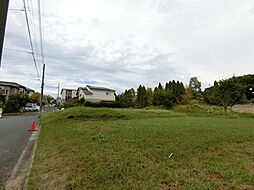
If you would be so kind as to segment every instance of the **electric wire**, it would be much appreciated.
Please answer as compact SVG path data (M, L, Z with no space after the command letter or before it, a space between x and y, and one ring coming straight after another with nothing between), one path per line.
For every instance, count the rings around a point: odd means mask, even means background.
M44 65L44 55L43 44L42 29L42 22L41 9L41 5L40 0L38 0L38 10L39 24L39 29L40 39L41 53L42 64Z
M29 0L29 1L27 0L27 4L29 4L31 11L30 11L32 31L34 39L34 43L35 44L34 46L35 52L38 56L40 51L40 50L38 33L36 29L37 29L36 18L36 14L34 5L33 0ZM39 71L41 74L41 64L38 64ZM37 60L37 63L39 63L39 60Z
M32 40L30 27L27 13L26 4L25 0L23 0L24 7L25 13L25 15L27 27L29 38L31 48L32 54L33 59L37 74L37 75L40 80L40 76L38 70L37 63L35 57L33 44Z

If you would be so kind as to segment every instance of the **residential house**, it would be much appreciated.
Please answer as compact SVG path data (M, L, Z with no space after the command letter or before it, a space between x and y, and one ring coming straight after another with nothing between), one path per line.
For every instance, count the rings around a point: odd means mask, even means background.
M88 85L85 87L79 87L77 91L77 95L79 98L80 99L84 98L85 101L94 103L109 102L115 102L115 90L103 87L93 86Z
M13 95L20 92L23 93L27 93L28 95L32 95L35 91L29 88L14 82L10 82L0 81L0 93L6 96L6 100L8 100L8 97L11 95Z
M69 101L71 99L76 97L77 90L75 89L62 89L61 92L61 100L64 102Z

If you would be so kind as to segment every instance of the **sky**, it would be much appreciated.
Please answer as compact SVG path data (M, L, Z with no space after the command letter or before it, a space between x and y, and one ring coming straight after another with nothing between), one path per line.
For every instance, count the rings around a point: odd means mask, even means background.
M45 87L45 93L53 96L57 96L57 87L60 82L60 88L78 88L87 84L107 87L115 89L120 93L129 88L137 88L140 84L154 88L159 82L164 83L171 80L178 80L187 85L190 78L196 76L202 83L203 89L213 84L214 81L228 78L234 75L238 76L246 74L253 74L254 68L254 0L248 0L120 0L42 0L43 30L43 42L46 66ZM31 54L26 52L31 52L25 18L24 11L16 11L23 8L22 0L10 0L2 64L0 71L0 80L17 82L40 92L40 85ZM41 74L42 66L39 50L38 9L37 1L27 0L28 13L39 73Z

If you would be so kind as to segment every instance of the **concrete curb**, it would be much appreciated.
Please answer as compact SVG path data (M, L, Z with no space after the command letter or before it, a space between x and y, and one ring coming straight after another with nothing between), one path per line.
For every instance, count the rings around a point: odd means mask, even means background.
M31 168L35 153L37 141L40 130L40 126L38 124L36 128L37 130L38 131L34 131L30 137L27 144L13 170L12 171L11 175L7 182L6 186L6 190L23 190L27 188L28 179L28 175Z

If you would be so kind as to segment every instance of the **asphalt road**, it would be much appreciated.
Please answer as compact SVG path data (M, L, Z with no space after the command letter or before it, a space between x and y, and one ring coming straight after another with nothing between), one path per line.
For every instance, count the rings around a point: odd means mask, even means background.
M28 130L31 126L33 120L37 121L37 119L38 113L27 113L23 114L14 116L6 116L0 119L0 188L5 184L7 179L15 165L18 160L18 159L26 145L30 136L31 136L32 132L28 131Z

